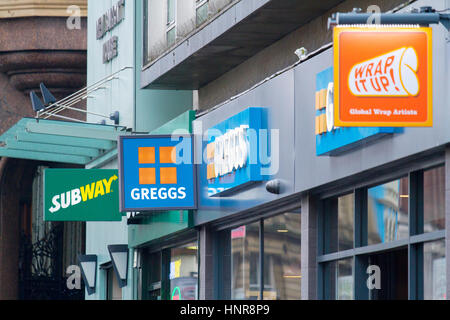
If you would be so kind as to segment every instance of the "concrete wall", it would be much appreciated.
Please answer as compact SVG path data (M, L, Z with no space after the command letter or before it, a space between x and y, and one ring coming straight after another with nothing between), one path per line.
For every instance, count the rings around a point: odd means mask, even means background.
M295 63L298 59L294 52L297 48L304 47L311 52L332 41L332 31L327 29L327 21L333 12L346 12L350 11L355 7L360 7L365 11L369 5L378 5L381 9L384 12L408 1L404 0L348 0L321 16L313 20L309 23L286 36L214 81L203 87L199 91L199 109L208 109L249 88L269 76L286 67Z
M134 34L134 1L125 0L125 19L112 30L99 40L96 39L96 21L113 6L118 2L114 0L89 0L88 4L89 8L88 23L88 71L87 80L88 86L114 73L125 67L131 67L117 74L118 78L108 82L104 85L105 89L101 89L91 94L87 106L88 110L99 114L108 115L115 111L120 111L120 125L132 128L134 124L133 112L134 108L134 37L129 35ZM118 36L118 56L108 63L103 64L103 44L114 36ZM104 118L92 115L88 115L87 120L93 123L98 122ZM107 119L107 124L114 124L111 120Z
M167 0L148 0L148 18L149 22L148 27L148 53L150 62L156 59L168 49L166 40L167 22ZM197 5L196 0L176 0L176 13L175 17L177 41L182 40L197 27L196 22L196 11ZM232 2L241 1L239 0L209 0L209 4L208 17L210 18L217 14L226 6Z

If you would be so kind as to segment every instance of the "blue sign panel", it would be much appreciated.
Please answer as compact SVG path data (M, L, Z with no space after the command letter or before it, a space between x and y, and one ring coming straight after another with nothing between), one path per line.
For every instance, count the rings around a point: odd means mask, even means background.
M170 136L121 136L119 140L119 153L120 205L121 211L142 211L188 209L196 209L196 189L193 159L192 136L188 135L174 137Z
M316 103L315 107L316 111L316 152L317 156L323 156L325 155L334 156L360 146L362 143L366 144L389 134L404 132L402 128L356 127L334 127L333 115L334 109L332 104L333 100L333 68L331 67L317 74L316 79Z
M260 147L264 146L268 148L268 134L266 121L265 109L253 107L245 110L207 130L208 136L208 143L206 149L207 166L206 167L206 177L208 181L208 196L223 196L231 193L247 185L255 182L264 180L263 172L264 164L264 159L261 159Z

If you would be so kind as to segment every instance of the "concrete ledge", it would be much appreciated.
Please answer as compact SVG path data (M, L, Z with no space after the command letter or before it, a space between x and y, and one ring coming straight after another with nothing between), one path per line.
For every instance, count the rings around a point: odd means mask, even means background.
M141 78L141 88L196 90L219 77L237 66L257 53L314 18L323 14L343 0L325 0L313 2L286 0L242 0L224 10L221 14L204 26L196 30L176 46L162 55L143 70Z

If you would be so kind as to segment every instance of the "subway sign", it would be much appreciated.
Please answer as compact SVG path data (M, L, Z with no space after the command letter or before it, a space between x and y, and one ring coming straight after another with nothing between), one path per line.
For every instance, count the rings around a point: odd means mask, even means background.
M225 196L237 190L255 182L264 180L265 164L264 159L258 159L261 153L259 151L261 146L267 146L268 135L268 131L265 124L265 112L264 108L251 107L207 130L208 141L206 147L206 175L208 187L208 194L210 197L217 196Z
M374 26L342 27L337 26L334 30L334 124L339 127L429 127L433 125L432 108L432 29L427 27L408 27Z
M119 141L119 153L120 207L122 211L129 212L144 211L196 209L196 186L195 167L193 161L193 143L191 135L138 135L136 136L120 136Z
M118 170L94 169L45 169L44 174L44 221L121 221L122 215L119 210L119 205Z

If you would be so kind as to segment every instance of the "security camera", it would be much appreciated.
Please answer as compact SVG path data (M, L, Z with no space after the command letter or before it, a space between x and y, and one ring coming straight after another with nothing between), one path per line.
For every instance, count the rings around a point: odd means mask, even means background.
M293 52L298 56L299 60L304 60L306 57L308 53L307 49L306 49L303 47L298 49Z

